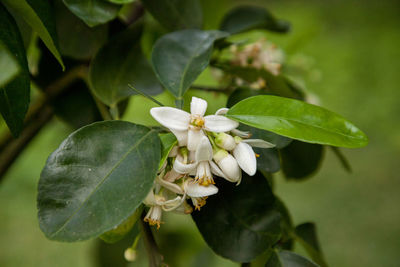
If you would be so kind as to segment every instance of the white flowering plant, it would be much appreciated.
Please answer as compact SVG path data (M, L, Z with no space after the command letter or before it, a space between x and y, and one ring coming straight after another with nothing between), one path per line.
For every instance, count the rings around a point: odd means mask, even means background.
M98 238L110 244L128 239L130 244L124 247L126 261L135 262L140 253L137 249L142 240L146 246L149 266L165 266L168 262L156 244L158 229L169 222L166 214L173 212L191 216L204 240L216 254L246 266L258 263L267 266L327 266L317 241L315 226L312 222L294 226L285 205L274 192L274 180L278 171L289 180L302 180L314 174L321 162L324 150L331 147L348 170L348 165L338 147L357 148L365 146L368 142L366 135L346 119L317 105L320 101L292 80L284 51L268 39L270 32L285 34L291 27L286 21L277 19L263 7L239 6L226 13L216 30L204 30L202 5L199 0L147 0L135 1L101 0L63 1L5 0L0 3L0 55L7 66L0 77L0 111L5 122L13 135L20 138L0 144L1 152L11 154L0 168L0 176L4 173L25 146L55 114L75 129L47 159L39 180L37 202L40 227L48 239L69 242ZM24 123L29 104L30 81L43 91L39 92ZM295 241L304 246L311 260L292 252ZM248 41L246 34L255 29L263 36L257 41ZM26 36L18 20L28 24L33 34ZM25 52L24 42L29 45Z

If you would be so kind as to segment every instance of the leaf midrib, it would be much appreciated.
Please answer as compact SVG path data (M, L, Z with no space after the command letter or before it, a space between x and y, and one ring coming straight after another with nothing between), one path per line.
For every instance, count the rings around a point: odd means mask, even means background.
M125 159L133 150L137 148L137 147L147 136L151 134L155 130L151 130L143 136L127 151L115 165L104 177L96 186L92 191L85 199L82 203L76 210L73 214L70 215L64 223L60 227L58 230L51 234L52 237L56 236L59 232L63 230L66 226L72 219L81 209L91 197L97 190L106 180L112 173Z

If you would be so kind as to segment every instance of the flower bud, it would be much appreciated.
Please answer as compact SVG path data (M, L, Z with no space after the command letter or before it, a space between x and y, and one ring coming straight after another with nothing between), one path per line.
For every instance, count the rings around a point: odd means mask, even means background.
M137 257L137 253L134 249L130 247L131 248L126 249L124 253L124 256L127 261L131 262L135 261Z
M217 164L225 175L228 180L232 182L239 182L241 178L241 171L237 162L235 158L225 150L220 149L216 152L213 157Z
M236 145L234 138L230 135L222 132L217 134L216 135L215 141L218 146L226 150L230 151L234 149Z

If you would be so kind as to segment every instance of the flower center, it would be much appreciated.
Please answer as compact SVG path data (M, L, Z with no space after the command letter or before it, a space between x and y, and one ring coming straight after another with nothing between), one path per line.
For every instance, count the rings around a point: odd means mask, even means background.
M203 117L198 115L191 115L190 125L196 127L198 129L202 128L203 127L205 122Z

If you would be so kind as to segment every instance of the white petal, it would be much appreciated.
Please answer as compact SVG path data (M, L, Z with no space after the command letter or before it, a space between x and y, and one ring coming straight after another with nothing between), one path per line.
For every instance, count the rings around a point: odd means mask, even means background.
M194 115L204 116L205 113L207 108L207 102L204 100L200 98L194 97L193 96L191 102L190 106L191 114Z
M239 181L241 177L241 171L237 162L233 156L229 154L227 156L218 162L218 165L225 175L225 177L228 181L233 182L239 182Z
M242 138L249 138L251 135L252 134L248 131L242 131L237 129L233 129L232 131L231 129L231 133Z
M182 110L170 107L155 107L150 110L150 112L154 119L156 120L162 125L170 129L175 130L182 131L187 130L189 125L190 119L190 114Z
M212 159L213 153L211 144L209 140L206 136L203 136L200 141L197 147L195 157L196 162L204 161L208 161Z
M151 206L156 205L156 201L155 196L153 191L153 187L151 190L143 201L144 204L148 206Z
M209 115L205 117L204 116L205 122L204 126L206 130L213 132L227 132L232 130L238 127L239 123L223 116L217 115Z
M213 195L217 193L218 192L218 188L215 186L211 184L207 186L204 186L200 185L192 180L190 180L185 186L185 190L188 196L191 197L203 197Z
M241 141L244 142L248 144L253 147L264 148L270 148L275 147L275 145L271 143L261 139L248 139Z
M171 191L178 194L184 194L184 193L181 187L174 183L169 182L165 180L160 177L158 177L156 181L161 185Z
M188 142L187 147L189 151L195 151L197 148L199 144L201 139L204 135L203 131L201 130L193 130L189 129L188 134Z
M248 143L240 142L233 151L233 154L235 158L241 169L249 175L251 176L255 174L256 172L257 166L256 157L254 152L250 145L246 144Z
M181 146L187 146L188 138L188 132L187 130L181 131L170 129L171 131L176 137L178 141L178 145Z
M209 161L212 173L218 176L223 178L228 179L226 176L218 166L217 164L212 161Z
M224 115L230 110L227 108L221 108L217 110L215 114L216 115Z
M178 161L178 158L174 161L173 168L176 172L181 174L185 174L189 173L196 168L197 164L198 163L186 164L185 164L179 160Z

